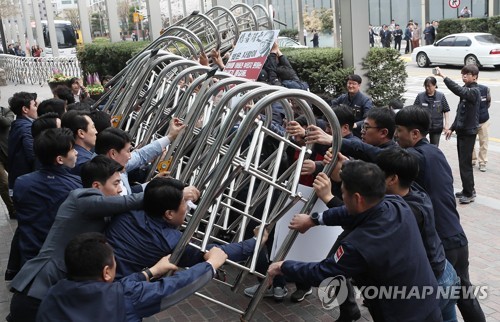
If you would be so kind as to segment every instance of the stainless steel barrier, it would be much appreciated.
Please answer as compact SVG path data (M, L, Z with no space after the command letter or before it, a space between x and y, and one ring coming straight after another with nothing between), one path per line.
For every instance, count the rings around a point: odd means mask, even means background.
M323 114L333 131L334 140L332 145L334 156L340 145L340 127L332 110L322 99L306 91L288 89L242 79L199 64L191 58L215 48L229 52L242 31L264 30L272 28L273 21L264 6L239 4L229 8L215 7L203 14L195 12L169 28L147 48L128 62L127 67L111 80L110 89L102 99L104 109L117 119L116 126L128 131L137 148L165 134L171 119L178 116L187 126L184 131L171 143L163 156L154 161L150 177L154 174L158 162L164 161L173 176L198 187L202 194L197 206L187 217L182 238L172 254L171 261L176 264L188 244L205 251L210 243L224 244L233 241L242 241L249 226L267 226L270 230L281 217L299 201L305 201L302 212L308 212L316 200L316 195L304 196L296 191L303 162L311 157L312 144L301 146L282 129L276 130L282 121L275 118L278 109L289 122L298 114L304 115L308 124L316 124L310 105L314 104ZM246 274L266 278L256 271L257 257L261 247L264 230L260 229L253 255L245 263L227 262L241 273L232 281L223 283L236 292ZM265 287L261 287L245 309L198 293L202 297L225 307L241 315L241 319L250 320L262 296ZM290 233L274 260L279 260L285 257L295 239L296 233ZM299 156L295 161L285 158L288 150ZM334 167L331 163L324 170L328 175Z

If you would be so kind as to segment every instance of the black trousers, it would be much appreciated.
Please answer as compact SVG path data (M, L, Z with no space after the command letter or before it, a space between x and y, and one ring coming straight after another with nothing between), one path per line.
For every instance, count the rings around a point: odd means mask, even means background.
M16 228L15 232L12 239L8 262L5 274L5 280L8 281L12 280L17 274L21 268L21 258L19 246L19 228Z
M469 277L469 264L468 257L469 259L468 245L461 247L448 250L445 250L447 260L452 264L455 269L457 274L460 278L462 287L467 287L472 286ZM457 303L459 309L465 322L486 322L485 316L477 299L478 298L473 298L467 299L463 298L463 291L460 298Z
M406 40L405 54L411 53L411 51L410 40Z
M11 301L10 308L10 314L5 318L9 322L35 322L37 313L40 305L41 304L41 300L28 296L23 293L15 292Z
M430 143L434 145L439 146L440 136L441 138L441 132L436 132L434 133L429 133L429 139Z
M401 49L401 41L402 39L398 37L395 37L394 40L394 49L397 49L399 52Z
M460 175L462 183L463 191L464 196L470 197L473 195L474 187L474 177L472 163L472 154L474 147L476 139L476 135L467 135L457 134L457 148L458 154Z

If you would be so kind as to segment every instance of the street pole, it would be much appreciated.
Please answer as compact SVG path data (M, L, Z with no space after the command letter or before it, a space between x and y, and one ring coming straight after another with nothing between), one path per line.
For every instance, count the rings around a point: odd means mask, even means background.
M297 5L298 19L298 35L299 39L298 40L300 44L304 39L304 24L303 13L302 0L296 0ZM305 45L307 46L307 42ZM271 15L273 14L271 13L270 13Z
M89 19L80 19L80 24L79 28L81 32L82 39L84 44L88 44L92 43L92 39L90 29L90 24ZM88 17L88 9L85 1L78 1L78 6L79 16L82 17Z
M24 16L26 29L26 33L28 37L29 47L30 50L26 53L27 57L32 55L31 50L31 46L35 45L34 44L33 31L31 25L31 17L26 0L21 0L22 11Z
M39 9L39 4L38 0L32 0L33 11L36 27L36 32L37 44L44 52L45 50L45 42L43 32L43 28L41 23L41 19Z
M7 47L5 34L4 32L3 19L0 19L0 36L2 39L2 43L3 53L6 54L7 54Z
M53 8L51 1L52 0L45 0L45 4L47 16L47 25L49 33L49 36L52 52L53 57L59 57L59 51L56 33L54 21L54 17Z

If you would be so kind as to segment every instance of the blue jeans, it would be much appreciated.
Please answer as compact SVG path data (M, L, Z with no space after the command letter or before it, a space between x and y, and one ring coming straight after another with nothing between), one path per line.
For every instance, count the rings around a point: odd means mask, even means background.
M450 290L456 287L460 287L460 280L455 271L452 265L446 259L445 268L441 276L437 280L439 288L443 288L445 290L440 294L446 294L452 296L441 296L439 304L442 314L443 322L457 322L456 309L455 307L458 299L453 296L454 292Z

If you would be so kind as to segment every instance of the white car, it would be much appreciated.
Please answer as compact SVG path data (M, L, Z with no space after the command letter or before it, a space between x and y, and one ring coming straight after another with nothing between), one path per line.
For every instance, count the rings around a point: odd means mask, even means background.
M479 66L489 65L500 66L500 38L488 33L461 33L449 35L435 42L434 44L415 48L412 54L412 61L416 62L419 67L426 67L430 64L442 64L457 65L461 66L469 64L475 64Z
M278 37L277 39L279 47L282 48L309 48L306 46L302 45L296 41L288 37Z

